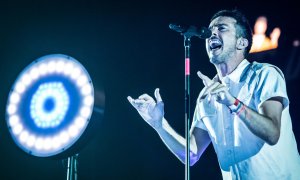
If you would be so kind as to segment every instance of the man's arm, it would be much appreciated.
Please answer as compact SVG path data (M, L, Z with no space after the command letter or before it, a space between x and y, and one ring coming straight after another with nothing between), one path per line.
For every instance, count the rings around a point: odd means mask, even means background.
M281 118L282 110L283 112L282 98L280 97L274 97L264 102L259 109L259 113L245 106L243 110L241 110L241 112L237 114L246 125L252 133L259 137L271 145L275 145L278 141L280 136Z
M274 145L277 143L280 136L281 116L283 109L283 97L272 97L264 102L259 108L258 112L253 110L245 105L243 104L236 114L237 114L253 134L254 134L263 140L270 145ZM234 104L235 104L236 98L229 93L228 88L224 85L214 81L210 79L199 71L198 75L203 81L206 86L206 90L207 94L216 97L216 101L229 107Z
M158 89L156 89L154 94L156 99L156 103L153 98L146 94L141 95L138 99L134 99L129 96L128 99L129 101L147 123L154 128L161 138L164 143L173 154L181 160L181 162L185 163L185 150L186 142L185 138L180 135L169 125L167 121L164 117L164 106ZM195 127L191 127L190 134L191 134L190 139L190 163L191 165L195 164L200 157L211 141L208 133L204 130Z
M185 155L186 139L178 134L168 123L165 119L163 119L161 128L156 129L156 130L164 143L173 154L183 163L185 163ZM190 134L190 164L191 166L195 164L198 161L202 154L211 142L210 138L207 132L207 131L201 129L196 127L191 127Z

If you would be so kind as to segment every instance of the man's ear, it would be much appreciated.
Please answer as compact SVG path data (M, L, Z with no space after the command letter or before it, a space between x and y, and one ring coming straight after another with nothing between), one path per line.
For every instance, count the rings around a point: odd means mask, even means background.
M246 48L249 44L248 40L246 38L240 37L237 41L237 45L236 45L238 50L241 50Z

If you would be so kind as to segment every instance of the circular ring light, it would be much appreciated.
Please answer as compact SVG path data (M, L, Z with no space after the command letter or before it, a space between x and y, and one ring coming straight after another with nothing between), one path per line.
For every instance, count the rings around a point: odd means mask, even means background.
M22 71L12 87L8 99L6 111L6 120L11 135L18 146L26 152L34 156L45 157L53 156L59 154L68 149L78 140L85 130L90 120L93 111L94 101L94 88L90 76L84 67L76 60L69 56L61 54L52 54L37 59Z

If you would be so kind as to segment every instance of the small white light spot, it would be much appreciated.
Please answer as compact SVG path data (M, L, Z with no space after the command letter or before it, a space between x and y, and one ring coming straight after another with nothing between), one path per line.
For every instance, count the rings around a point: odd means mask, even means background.
M16 105L12 104L10 104L7 108L7 113L10 115L14 114L16 111L17 110Z
M33 67L30 71L30 73L29 73L32 79L33 80L37 79L39 76L39 71L37 67Z
M20 95L21 94L25 91L25 87L23 83L19 82L18 82L15 87L16 93L17 91Z
M9 121L10 126L12 126L12 127L18 124L19 122L19 117L16 115L12 115L14 116L10 116Z
M53 73L55 70L56 62L54 61L50 61L47 66L48 73Z
M43 148L44 150L48 150L51 149L52 145L52 143L51 138L48 137L44 139Z
M86 122L84 118L80 117L77 117L75 121L75 123L78 128L78 129L82 129L85 125Z
M71 73L73 70L74 66L72 62L69 62L65 65L63 73L66 75L72 74Z
M79 77L81 73L81 71L78 67L74 67L73 71L71 73L71 78L73 79L77 79L77 77Z
M59 149L61 145L61 141L59 137L60 136L55 136L53 139L53 148L55 149Z
M36 137L33 135L29 135L29 136L26 143L28 147L33 147L34 143L35 145Z
M92 90L92 86L88 83L81 88L81 92L84 96L85 95L91 94Z
M77 81L77 85L80 87L81 87L88 82L88 78L84 75L83 75L79 76L79 77Z
M22 81L21 79L22 84L26 85L24 86L29 86L31 84L32 80L30 75L28 74L24 74L22 77Z
M92 106L92 105L94 101L94 99L92 95L88 95L90 96L86 96L84 99L84 105L87 106Z
M89 117L91 113L91 109L89 107L83 106L85 107L82 107L80 111L80 115L84 118L88 118Z
M20 135L20 142L25 143L27 140L29 135L27 131L23 131Z
M69 136L72 137L76 137L79 133L77 126L73 125L71 125L68 130Z
M13 127L12 128L12 132L16 135L18 135L22 132L23 128L22 124L19 123L17 124Z
M62 61L58 61L56 64L56 72L59 73L60 73L64 71L65 63L65 62L61 60Z
M17 104L18 103L20 99L20 95L16 92L12 92L14 93L11 93L10 98L10 102L14 104Z
M70 137L69 137L68 133L66 133L65 131L61 133L60 136L61 143L64 144L68 142Z
M47 65L43 63L38 67L39 69L39 74L41 75L45 75L47 72Z
M43 148L44 140L43 138L39 137L36 139L35 146L35 147L37 150L41 150Z

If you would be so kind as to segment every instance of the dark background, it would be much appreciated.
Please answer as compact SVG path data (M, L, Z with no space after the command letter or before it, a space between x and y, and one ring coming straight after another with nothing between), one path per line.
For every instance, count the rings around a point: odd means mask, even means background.
M95 84L103 84L106 96L105 116L97 129L97 133L90 143L82 149L79 155L79 179L128 179L132 180L157 179L184 179L184 165L166 148L157 135L139 116L125 98L129 95L137 97L143 93L153 94L155 88L159 87L163 99L165 103L165 116L169 122L180 134L184 135L184 58L183 37L168 28L170 22L207 26L211 17L217 10L239 8L248 16L250 22L253 26L256 18L261 15L267 16L269 25L267 36L277 25L282 31L278 49L254 55L249 59L264 62L268 62L279 66L285 72L290 102L290 107L296 139L300 144L299 102L298 91L299 77L297 73L293 75L294 69L299 62L299 49L292 46L292 42L299 37L299 9L295 2L285 1L261 2L260 0L248 1L157 1L103 1L99 0L73 1L42 1L34 0L28 1L13 0L0 2L0 73L1 77L0 92L0 163L0 179L26 180L51 179L66 179L66 167L62 160L58 160L29 156L15 145L8 131L5 118L5 108L9 91L19 73L34 60L47 54L60 53L70 55L82 63L89 72ZM214 66L210 64L205 51L204 41L199 39L192 39L191 58L191 114L193 114L196 98L203 85L196 75L198 70L211 77L215 74ZM191 179L222 179L214 150L211 145L197 164L191 167ZM286 69L291 60L296 60L290 71ZM290 57L293 50L298 53L295 57Z

